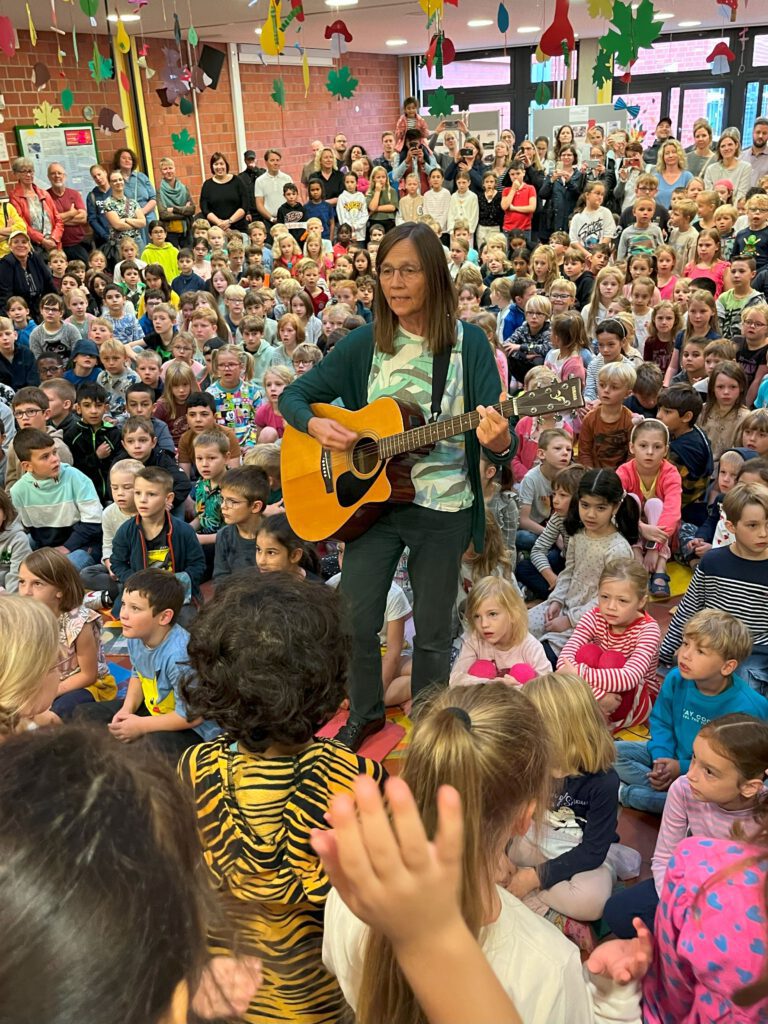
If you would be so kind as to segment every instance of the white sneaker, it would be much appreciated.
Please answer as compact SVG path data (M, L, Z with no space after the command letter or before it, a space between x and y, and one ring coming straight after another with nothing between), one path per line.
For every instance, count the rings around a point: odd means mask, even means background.
M112 604L107 591L87 591L83 603L88 609L99 611L109 608Z

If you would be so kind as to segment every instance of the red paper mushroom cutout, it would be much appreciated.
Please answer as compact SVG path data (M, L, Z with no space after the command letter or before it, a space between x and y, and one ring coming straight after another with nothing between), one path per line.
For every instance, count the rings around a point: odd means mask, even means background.
M348 45L352 40L352 36L343 20L338 19L325 28L325 39L330 40L330 53L333 58L337 59L348 50Z
M713 76L728 74L730 67L730 63L735 60L735 54L727 45L724 41L720 41L705 60L712 65L711 72Z
M718 6L723 16L728 19L732 23L736 21L739 0L718 0Z
M544 58L540 55L551 57L559 57L563 55L564 43L568 44L568 52L572 52L575 48L575 36L573 27L569 17L569 0L556 0L555 9L555 15L551 25L545 30L539 43L537 56L540 61Z

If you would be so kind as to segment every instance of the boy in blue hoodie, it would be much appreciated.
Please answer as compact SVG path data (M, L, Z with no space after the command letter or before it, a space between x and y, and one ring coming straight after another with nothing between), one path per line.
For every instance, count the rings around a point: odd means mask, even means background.
M618 741L616 770L622 783L619 789L619 801L625 806L654 813L662 813L668 788L676 778L687 772L692 756L693 742L701 727L711 720L730 713L741 712L764 720L768 719L768 700L756 692L735 672L738 665L749 657L752 651L752 638L746 626L732 615L715 609L705 609L694 615L684 626L678 656L678 667L671 669L665 678L649 719L651 737L648 742Z

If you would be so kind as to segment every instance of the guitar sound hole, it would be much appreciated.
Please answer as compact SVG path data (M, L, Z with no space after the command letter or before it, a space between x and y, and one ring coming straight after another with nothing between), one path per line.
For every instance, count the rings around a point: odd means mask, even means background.
M372 438L363 436L356 443L352 451L352 460L355 471L362 476L367 476L373 473L377 468L380 462L377 444Z

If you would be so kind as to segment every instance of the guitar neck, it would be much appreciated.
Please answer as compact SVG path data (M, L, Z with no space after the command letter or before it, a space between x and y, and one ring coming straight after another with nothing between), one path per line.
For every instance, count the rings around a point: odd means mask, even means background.
M381 438L378 443L380 456L385 459L430 446L439 441L476 429L480 422L480 415L476 410L423 425L404 432ZM496 404L492 407L505 418L523 415L539 416L581 407L584 403L579 379L572 378L559 385L552 385L529 392L524 392L517 396Z

